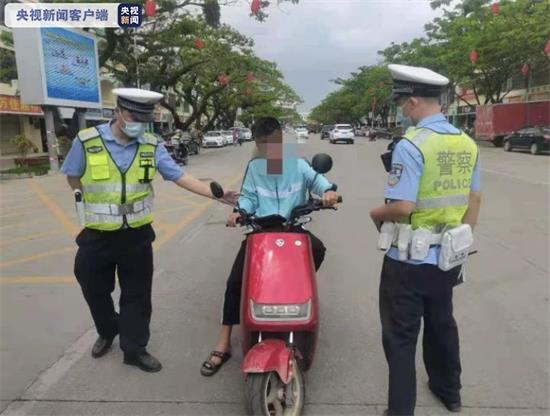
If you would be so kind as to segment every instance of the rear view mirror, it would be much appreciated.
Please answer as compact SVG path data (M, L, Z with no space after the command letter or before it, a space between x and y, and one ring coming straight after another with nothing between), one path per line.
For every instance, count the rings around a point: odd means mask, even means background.
M332 157L327 154L323 153L318 153L313 157L312 162L312 167L317 173L324 174L328 172L332 169L333 163Z

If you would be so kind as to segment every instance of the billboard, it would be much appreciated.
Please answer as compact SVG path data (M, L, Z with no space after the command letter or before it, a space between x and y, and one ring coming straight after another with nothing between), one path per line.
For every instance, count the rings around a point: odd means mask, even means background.
M53 105L70 107L101 108L101 93L98 62L97 41L93 36L72 29L58 28L25 28L13 30L19 81L22 102L29 104Z

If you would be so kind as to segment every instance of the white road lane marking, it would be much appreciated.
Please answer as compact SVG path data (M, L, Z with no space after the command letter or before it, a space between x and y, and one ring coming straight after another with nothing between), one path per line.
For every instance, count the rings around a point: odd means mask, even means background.
M85 354L89 353L90 349L97 337L97 333L95 328L91 328L73 343L56 362L40 375L25 391L21 398L25 401L14 401L6 408L2 414L4 416L22 416L30 414L35 404L35 401L43 398L51 387L69 372L73 365L81 359Z

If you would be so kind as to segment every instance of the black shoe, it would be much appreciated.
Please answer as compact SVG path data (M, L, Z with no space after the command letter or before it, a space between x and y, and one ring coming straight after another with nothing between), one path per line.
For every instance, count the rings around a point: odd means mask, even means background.
M91 354L93 358L97 358L101 357L106 354L109 350L113 342L114 338L115 337L109 338L104 338L100 336L99 336L95 343L94 343Z
M461 403L460 399L457 401L451 401L445 398L438 394L430 388L431 392L442 402L447 409L448 411L452 412L457 413L461 411Z
M131 365L139 367L142 370L148 372L159 372L162 368L162 364L153 356L146 352L144 352L137 354L124 354L124 364Z

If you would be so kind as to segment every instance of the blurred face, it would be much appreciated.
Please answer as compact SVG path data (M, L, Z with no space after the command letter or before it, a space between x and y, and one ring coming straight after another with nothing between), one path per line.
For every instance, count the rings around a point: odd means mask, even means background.
M283 153L282 135L282 131L275 131L270 135L256 140L257 146L262 156L269 160L278 160L282 159Z
M259 150L261 156L267 158L267 170L268 174L273 174L277 175L282 174L283 146L282 140L283 138L282 131L279 130L274 132L268 136L263 137L256 140L256 144Z

